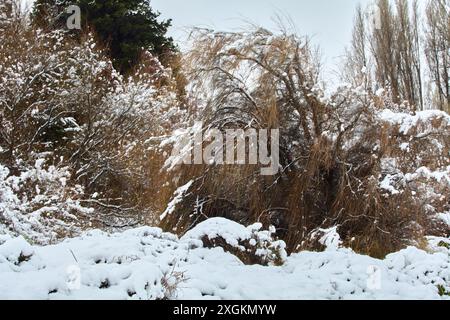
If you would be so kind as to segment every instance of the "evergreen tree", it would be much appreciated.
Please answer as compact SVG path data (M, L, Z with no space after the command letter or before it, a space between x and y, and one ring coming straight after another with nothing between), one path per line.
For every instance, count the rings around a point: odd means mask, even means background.
M115 67L123 73L129 71L137 61L143 49L147 49L164 61L163 56L175 50L172 38L166 36L167 31L171 24L171 20L158 22L159 13L152 10L149 0L50 0L37 0L34 9L34 20L41 26L53 28L65 27L68 15L65 11L68 6L75 4L81 8L82 30L92 27L103 42L107 44Z

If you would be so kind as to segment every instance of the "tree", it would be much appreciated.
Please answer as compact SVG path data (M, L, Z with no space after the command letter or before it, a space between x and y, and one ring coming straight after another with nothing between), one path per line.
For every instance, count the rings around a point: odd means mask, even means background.
M435 97L436 103L441 110L450 112L450 12L450 1L446 0L435 0L430 1L426 9L426 56L432 81L436 90Z
M34 9L34 19L39 25L52 28L65 26L67 15L64 10L70 5L75 4L81 8L82 22L82 29L85 30L90 27L94 28L99 38L108 46L115 68L126 74L136 63L144 50L148 50L164 61L164 57L175 50L172 38L166 36L167 31L171 24L171 20L158 22L159 13L152 10L149 0L130 0L126 1L108 0L95 1L87 0L37 0Z
M420 51L420 47L418 31L418 5L417 0L413 1L411 10L407 0L396 0L396 7L397 12L396 21L397 30L396 49L396 64L398 68L398 74L400 93L402 98L419 109L423 109L422 85L421 76Z
M368 33L368 29L366 25L366 19L364 11L360 4L358 6L356 12L352 34L351 47L346 50L344 77L346 82L352 83L356 86L364 84L367 90L368 82L367 76L369 65L369 56L367 39Z
M361 7L357 8L353 32L352 45L346 56L346 62L343 77L348 82L359 85L363 84L368 89L375 89L388 87L395 103L401 103L405 101L415 109L424 109L421 57L421 45L419 31L419 15L418 2L414 1L410 4L405 0L395 0L394 5L387 0L378 0L376 4L376 12L369 12L378 16L380 24L371 28L368 16Z
M375 73L377 82L383 87L386 85L390 86L395 102L399 102L400 98L400 93L396 60L396 34L395 15L391 6L388 0L379 0L377 3L378 14L380 15L381 28L377 29L374 29L370 37L370 41L372 45L372 53L375 59L376 65Z

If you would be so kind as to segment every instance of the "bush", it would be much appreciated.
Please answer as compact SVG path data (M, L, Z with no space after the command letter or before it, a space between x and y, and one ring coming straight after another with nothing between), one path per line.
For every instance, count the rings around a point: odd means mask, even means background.
M262 230L262 224L258 223L245 227L233 221L222 218L212 218L201 223L184 235L181 239L186 241L200 240L203 247L210 248L221 247L224 251L229 252L237 257L245 264L280 265L284 262L287 256L285 249L285 242L274 239L275 230L273 226L266 231Z
M92 213L92 209L81 205L80 200L83 196L83 188L78 185L70 185L70 175L68 168L51 166L44 167L44 159L38 159L33 167L21 166L21 171L19 175L11 175L7 168L0 164L0 213L1 231L23 236L33 243L43 244L52 243L70 236L75 236L83 227L81 217L89 217Z
M436 213L448 211L449 120L449 116L441 112L412 113L407 105L395 104L389 89L375 93L364 90L364 86L342 86L327 98L321 85L319 64L306 39L284 33L277 35L261 28L251 32L231 33L216 33L199 29L193 36L193 49L186 57L187 73L196 107L190 115L196 120L204 122L206 128L214 127L223 130L231 128L280 128L280 172L272 178L259 176L259 166L216 166L168 166L181 185L193 180L189 189L177 203L174 213L163 220L163 226L181 233L207 218L220 216L247 224L260 220L266 226L274 225L277 231L276 235L286 242L289 253L304 249L315 230L336 227L344 243L359 251L379 257L408 245L420 242L423 236L430 233L443 234L449 230L436 219Z
M76 41L63 31L43 31L27 24L25 19L8 11L1 11L5 15L0 49L0 163L9 169L8 176L18 176L34 167L36 160L47 159L48 167L66 168L68 185L79 185L83 192L76 197L82 206L95 208L95 212L86 219L85 227L125 227L145 222L153 223L158 201L151 202L147 200L159 191L161 178L159 171L163 161L161 154L152 146L152 138L166 134L172 123L182 120L183 114L179 107L176 84L170 69L163 67L157 58L145 51L142 55L140 67L129 78L124 78L116 71L103 50L95 41L92 34L86 34Z

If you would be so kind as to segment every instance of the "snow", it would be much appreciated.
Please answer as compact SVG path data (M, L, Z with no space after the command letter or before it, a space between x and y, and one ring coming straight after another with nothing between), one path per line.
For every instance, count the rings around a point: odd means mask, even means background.
M72 213L77 212L88 214L92 212L92 208L83 207L76 198L79 193L74 188L70 188L66 185L70 175L67 167L44 166L45 159L37 159L33 166L24 168L19 174L15 175L10 174L10 170L0 163L0 231L11 233L15 235L24 235L30 240L36 243L48 243L58 238L58 232L70 229L77 233L78 228L74 223L78 220ZM34 193L29 192L34 189Z
M400 191L395 188L392 184L393 184L393 178L395 178L396 177L389 174L380 182L380 184L379 185L381 189L389 191L392 195L395 195L400 193Z
M385 94L385 89L383 88L379 88L381 89L378 89L375 93L376 96L381 97Z
M246 227L236 222L223 218L212 218L201 223L191 230L186 233L181 240L202 240L206 237L209 241L220 238L224 240L226 244L243 252L253 249L255 249L255 255L261 257L263 261L270 263L278 258L284 261L287 256L285 249L286 245L284 241L279 240L275 241L272 237L276 230L273 226L266 230L262 230L263 225L259 222ZM249 247L244 245L245 242L248 242Z
M440 299L437 286L442 284L447 290L450 283L450 254L448 249L436 246L437 250L427 252L413 247L392 254L381 260L357 254L349 249L335 247L324 252L302 252L288 256L282 266L244 265L237 257L219 248L205 248L199 239L202 235L223 236L233 243L237 239L248 238L255 229L260 229L260 225L245 227L233 222L218 218L206 221L187 233L181 238L157 228L143 227L119 233L110 234L100 231L91 231L56 245L42 246L31 246L22 237L0 236L0 299L159 299L166 297L175 299ZM177 290L167 290L167 284L175 286ZM437 243L438 239L429 239Z
M450 212L445 212L447 213L441 213L437 214L437 217L445 223L450 227Z
M339 226L336 226L331 228L325 229L318 229L318 231L312 233L311 236L313 239L319 232L323 236L319 239L319 243L325 246L327 251L328 250L336 250L341 246L342 242L339 235L337 231L338 227Z
M182 239L194 239L201 240L205 236L211 240L220 237L224 239L226 243L232 246L238 246L239 241L248 240L251 238L252 230L256 228L258 230L263 226L259 224L256 226L254 225L247 228L235 222L222 218L216 218L214 219L210 219L199 225L195 228L189 231L184 235Z
M418 125L418 123L432 123L432 119L442 119L442 127L450 127L450 116L446 112L437 110L429 110L417 112L414 116L406 113L398 113L391 111L393 110L385 109L379 113L379 117L383 120L392 124L401 126L399 132L406 135L410 133L410 130Z
M387 191L393 195L399 194L403 191L398 190L396 187L397 184L402 184L419 181L417 180L422 179L428 181L433 180L444 185L450 186L450 165L440 170L431 171L428 167L422 167L418 168L415 172L411 173L404 174L400 172L393 175L388 173L384 178L379 184L380 188Z
M405 177L407 181L411 181L420 178L424 178L428 180L434 179L438 182L447 183L450 187L450 166L448 166L442 171L432 171L426 167L422 167L416 170L416 172L412 174L406 174Z
M178 203L182 201L183 197L185 194L189 189L193 183L194 181L192 180L180 187L174 192L174 196L167 206L166 210L161 214L160 219L161 220L165 219L167 215L168 215L172 214L175 209L175 207Z

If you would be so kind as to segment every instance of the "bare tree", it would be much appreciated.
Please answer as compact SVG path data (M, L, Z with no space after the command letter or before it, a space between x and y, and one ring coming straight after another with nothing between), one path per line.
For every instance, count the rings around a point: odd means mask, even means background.
M399 87L401 97L417 107L423 110L422 86L421 81L420 48L418 33L418 6L417 1L413 1L412 12L412 16L410 16L410 8L407 0L397 0L396 3L397 14L396 18L397 30L397 35L395 52L396 56L396 63L398 75Z
M414 0L411 5L407 0L395 0L395 6L388 0L377 0L377 12L370 12L378 15L380 26L371 26L369 14L359 6L356 12L351 49L347 52L344 80L359 86L364 85L367 90L388 87L395 103L401 103L405 101L415 109L423 109L423 100L422 75L420 55L421 50L420 46L418 0Z
M377 82L382 86L390 85L395 102L400 102L400 92L397 66L396 61L396 29L395 16L391 5L388 0L378 0L377 4L378 6L381 28L372 30L373 32L370 37L372 53L375 59L376 67L375 74Z
M426 55L429 69L434 86L434 91L432 99L438 106L440 110L450 112L450 11L450 0L434 0L429 2L426 11Z
M358 4L354 21L354 25L352 35L351 47L346 51L346 61L344 75L346 81L358 86L364 83L367 90L368 88L368 80L369 56L367 39L368 31L364 9Z

